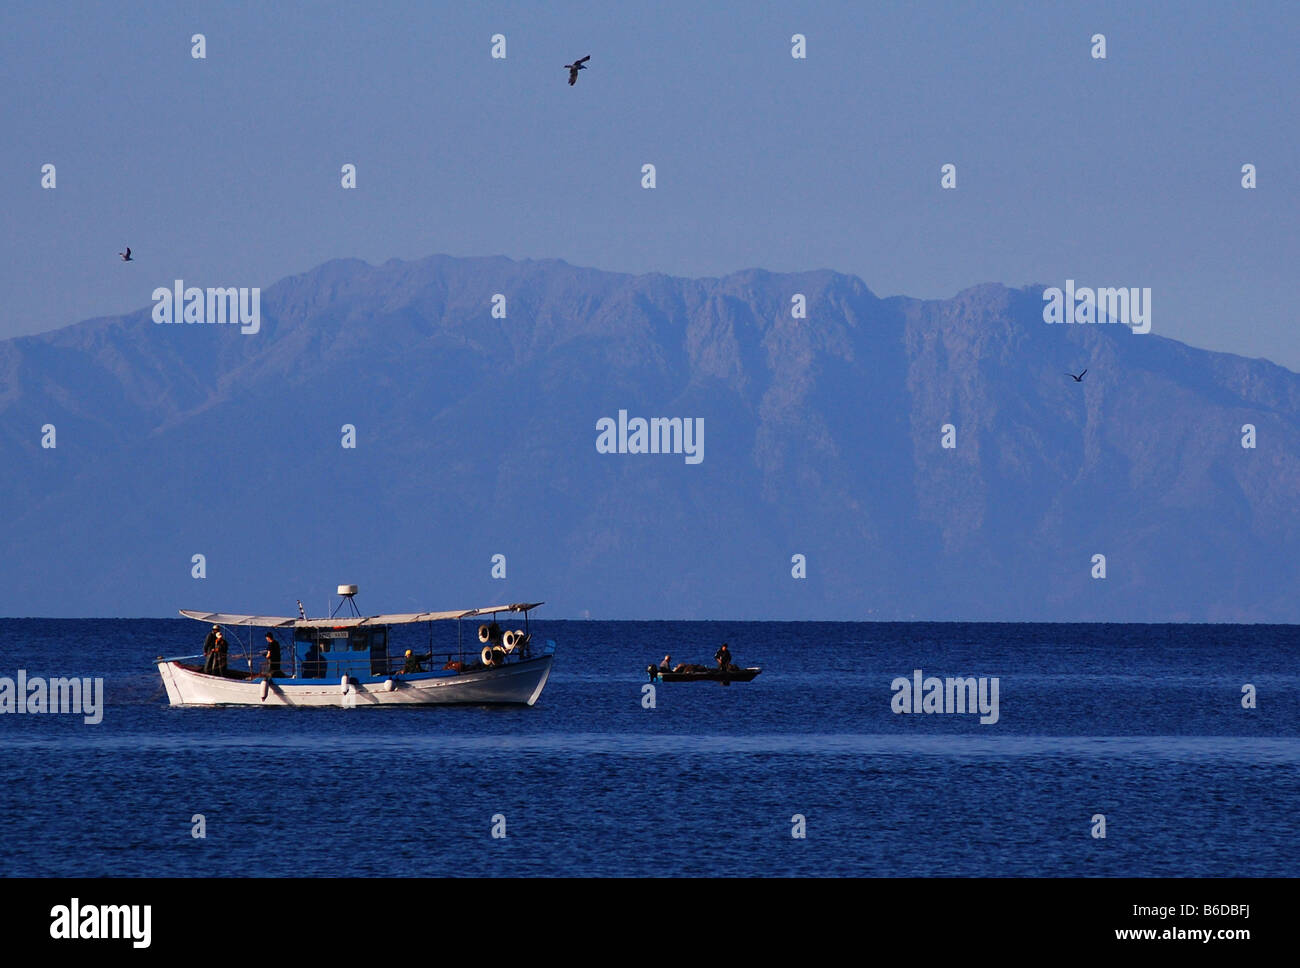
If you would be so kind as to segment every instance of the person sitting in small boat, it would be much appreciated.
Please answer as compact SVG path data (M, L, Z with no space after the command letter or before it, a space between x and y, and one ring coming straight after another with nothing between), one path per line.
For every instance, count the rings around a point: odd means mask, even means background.
M727 643L723 643L714 656L720 670L727 671L735 668Z
M671 659L671 655L665 655L664 659L661 662L658 667L660 671L671 671L672 667Z
M272 677L282 677L280 645L269 630L266 634L266 650L264 654L266 661L266 675Z

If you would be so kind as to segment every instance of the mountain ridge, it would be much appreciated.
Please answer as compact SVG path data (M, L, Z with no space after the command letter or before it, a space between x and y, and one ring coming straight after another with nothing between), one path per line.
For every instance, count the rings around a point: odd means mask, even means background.
M1295 621L1294 566L1287 549L1300 531L1300 376L1272 362L1205 350L1115 325L1046 325L1040 287L971 286L946 301L876 296L861 278L827 269L785 274L755 268L703 279L604 272L553 260L434 256L415 261L335 259L263 289L261 332L243 336L237 327L152 323L149 308L0 342L0 490L11 513L2 553L0 612L14 615L14 600L105 614L195 606L258 612L359 578L402 599L370 598L377 611L517 597L547 597L568 617L880 618L954 620ZM693 468L677 456L597 454L595 421L623 409L633 416L703 417L706 459ZM488 577L492 553L507 555L507 580ZM208 578L188 577L194 553L208 553ZM340 448L342 424L357 426L357 450ZM1107 578L1089 578L1094 553L1107 554ZM791 318L791 295L806 295L808 319ZM1258 449L1240 447L1244 423L1257 425ZM791 578L793 554L807 555L807 579ZM507 318L491 318L492 293L506 295ZM57 448L39 446L44 423L57 426ZM941 427L956 426L956 449L941 447ZM1088 366L1083 385L1065 376Z

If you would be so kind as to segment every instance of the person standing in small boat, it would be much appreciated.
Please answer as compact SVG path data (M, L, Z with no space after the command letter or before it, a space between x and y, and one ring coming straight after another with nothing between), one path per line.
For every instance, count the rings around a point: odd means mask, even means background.
M280 644L275 638L272 632L268 631L266 635L266 650L264 654L266 661L266 675L270 677L282 677Z
M727 643L723 643L719 649L715 653L714 657L718 664L719 669L726 671L734 667L731 654Z

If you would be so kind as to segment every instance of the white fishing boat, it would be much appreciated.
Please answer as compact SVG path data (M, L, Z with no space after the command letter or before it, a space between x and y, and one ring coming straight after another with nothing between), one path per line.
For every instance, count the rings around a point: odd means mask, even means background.
M542 603L522 603L461 610L363 616L355 609L355 585L343 585L337 590L353 614L308 619L299 604L299 618L180 610L182 616L208 624L247 651L218 660L215 653L155 659L172 706L318 706L351 707L398 705L509 704L532 706L541 694L551 671L555 642L535 643L529 627L529 612ZM390 641L402 626L456 620L456 644L439 651L433 647L433 625L429 625L429 649L390 655ZM467 643L461 620L489 616ZM501 628L497 615L522 615L523 629ZM256 644L252 630L266 628L265 642ZM289 639L287 654L281 639ZM247 629L247 643L240 636Z

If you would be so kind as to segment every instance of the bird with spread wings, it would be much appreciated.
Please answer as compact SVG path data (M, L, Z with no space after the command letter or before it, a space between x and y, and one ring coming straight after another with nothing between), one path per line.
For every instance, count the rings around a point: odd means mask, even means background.
M587 69L585 62L591 59L591 54L579 59L570 64L563 65L569 70L569 78L568 82L570 86L575 86L579 70Z

